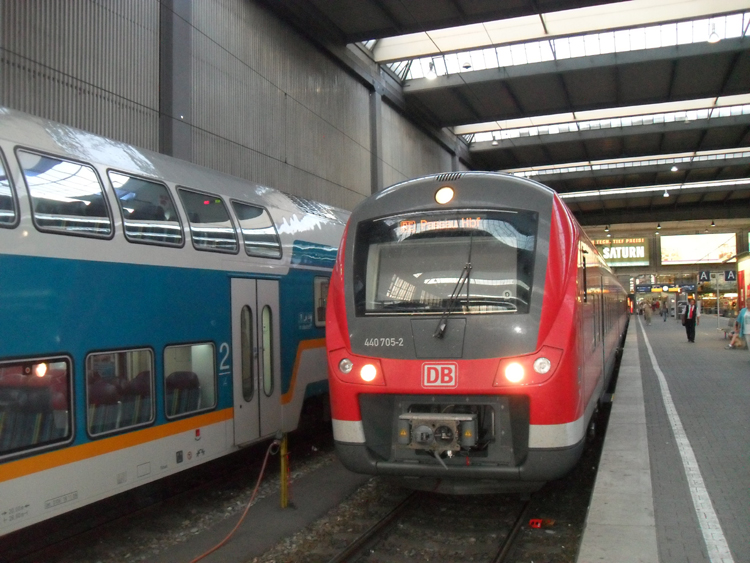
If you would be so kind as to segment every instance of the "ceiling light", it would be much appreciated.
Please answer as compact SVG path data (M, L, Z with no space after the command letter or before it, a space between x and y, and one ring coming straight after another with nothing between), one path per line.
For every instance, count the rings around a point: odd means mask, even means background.
M719 42L720 38L715 29L715 24L712 24L711 31L711 32L708 39L708 43L714 44Z
M661 234L657 231L656 230L655 235L659 235Z
M498 146L498 142L497 139L493 139L491 143L492 146Z
M606 225L604 230L605 232L609 232L609 225Z
M660 222L657 226L657 230L660 230L661 228Z
M611 233L608 233L607 236L609 238L611 238L612 234L611 236Z
M468 70L471 69L471 65L472 66L469 62L465 62L462 66L462 67L464 70Z
M669 196L669 194L667 190L665 188L665 192L664 190L663 196L664 198L668 198Z
M711 226L711 227L715 227L716 226L714 221L712 219Z
M437 74L435 70L434 62L430 62L429 65L429 69L426 75L426 79L431 80L433 80L437 78Z
M671 169L672 172L674 172L678 171L678 167L676 166L672 166Z

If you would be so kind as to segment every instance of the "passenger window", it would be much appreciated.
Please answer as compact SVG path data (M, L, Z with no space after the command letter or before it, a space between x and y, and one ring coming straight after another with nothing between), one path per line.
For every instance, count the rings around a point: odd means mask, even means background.
M182 229L175 206L167 188L163 184L115 172L109 171L109 177L118 200L123 218L125 236L129 241L134 242L178 246L183 244Z
M212 343L170 346L165 349L164 367L165 379L166 414L169 418L212 408L216 405L216 390L215 349Z
M127 351L89 354L86 360L87 428L90 435L97 435L149 423L154 420L153 396L154 380L153 354L150 349L140 349Z
M71 379L70 361L66 358L51 358L0 364L0 456L67 441L72 437Z
M326 309L329 284L329 278L317 277L314 280L314 293L315 327L326 327Z
M270 397L273 393L274 389L273 356L273 352L272 321L273 323L271 308L265 305L262 312L262 350L263 372L263 388L265 395Z
M251 310L248 306L244 306L241 313L241 348L242 390L244 399L249 402L253 398L254 392L253 348L254 338L253 331L252 314Z
M92 166L33 153L22 150L17 150L18 158L31 198L34 222L39 230L98 237L109 237L112 233L112 225L101 184Z
M223 202L218 196L195 192L180 188L179 194L187 213L194 247L199 250L216 251L220 252L237 253L238 249L238 243L235 231Z
M0 156L0 227L14 227L17 221L17 215L15 199L10 181L7 174L4 159Z
M232 205L240 225L246 252L250 256L279 259L282 255L281 246L276 229L267 211L263 208L239 202L233 201Z

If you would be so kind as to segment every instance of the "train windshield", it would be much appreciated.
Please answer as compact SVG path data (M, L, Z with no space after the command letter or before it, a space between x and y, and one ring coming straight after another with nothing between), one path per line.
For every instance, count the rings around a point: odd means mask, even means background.
M538 218L536 213L525 211L486 211L463 210L402 215L368 221L360 223L356 235L354 258L354 289L357 315L442 314L447 310L455 314L512 313L528 313L533 279L534 256Z

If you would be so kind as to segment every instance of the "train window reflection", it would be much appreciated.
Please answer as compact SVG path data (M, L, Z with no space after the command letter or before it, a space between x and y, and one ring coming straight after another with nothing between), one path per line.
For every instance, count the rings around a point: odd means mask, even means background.
M359 223L354 256L354 279L356 311L358 315L377 314L441 314L449 307L457 313L470 314L495 313L528 313L532 288L537 215L531 212L466 210L405 215Z
M4 159L0 156L0 227L13 227L16 223L17 215L15 199L10 181L7 175Z
M67 358L50 358L0 364L0 456L67 441L72 437L72 415L71 400L70 363Z
M98 237L108 237L112 232L112 225L101 184L93 166L34 153L18 149L17 154L31 198L34 222L39 230Z
M90 354L86 359L87 428L91 436L149 423L154 419L153 397L154 379L153 354L150 349Z
M232 205L240 225L246 252L250 256L279 259L282 255L280 241L274 225L267 211L260 207L233 201Z
M167 188L163 184L115 172L109 171L108 175L117 196L123 218L125 236L129 241L134 242L179 246L183 243L182 229L175 206Z
M215 349L212 343L170 346L165 349L164 361L166 413L168 417L173 417L212 408L216 405L216 390Z
M238 249L237 236L225 206L221 198L215 195L191 191L179 187L179 195L187 213L194 247L199 250L215 251L220 252L237 253Z

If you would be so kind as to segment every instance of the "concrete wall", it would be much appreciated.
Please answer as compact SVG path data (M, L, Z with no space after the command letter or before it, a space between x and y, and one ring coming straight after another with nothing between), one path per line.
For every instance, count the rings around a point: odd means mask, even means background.
M410 177L449 170L456 161L448 151L384 102L381 111L371 112L371 86L365 85L340 65L262 7L245 0L110 0L30 0L0 2L0 104L153 150L157 150L301 196L349 209L376 189ZM379 130L380 140L373 152L373 127ZM372 171L375 162L382 167L376 184Z

